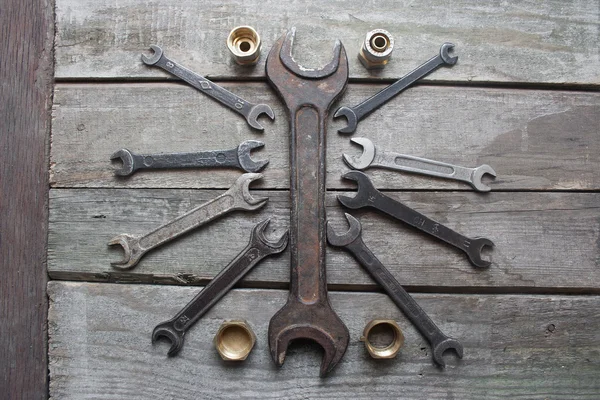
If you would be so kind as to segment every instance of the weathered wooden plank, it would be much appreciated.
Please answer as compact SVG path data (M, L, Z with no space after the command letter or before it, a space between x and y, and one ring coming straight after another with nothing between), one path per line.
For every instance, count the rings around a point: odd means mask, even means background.
M600 193L494 193L484 196L466 192L402 192L389 195L469 237L485 236L494 241L497 246L490 255L493 265L487 270L477 270L470 265L463 253L422 234L407 226L370 211L353 212L363 223L363 236L366 243L404 285L438 287L518 288L522 291L547 289L597 291L600 286L600 220L598 216ZM108 265L122 256L121 249L109 249L106 243L118 233L143 234L218 195L221 191L197 190L55 189L51 191L49 238L49 275L55 279L79 279L107 281L154 282L184 284L198 284L215 275L247 244L251 228L261 220L272 216L272 229L281 233L289 224L289 193L285 191L255 191L259 195L267 195L270 199L266 207L258 213L238 213L219 220L146 255L137 267L123 274ZM331 249L327 253L328 280L330 284L372 286L373 282L350 256L341 250ZM289 281L289 254L287 250L282 255L268 259L250 273L245 281L247 285L269 282L281 286ZM326 200L328 217L339 230L346 228L343 212L333 193L329 193Z
M354 136L366 136L381 148L467 166L476 166L486 163L495 168L498 178L490 184L494 190L511 189L600 190L600 93L436 87L421 87L408 91L379 110L362 122ZM289 145L287 116L278 99L265 83L226 84L248 98L272 105L276 113L276 121L260 120L266 127L264 134L253 133L242 118L186 86L173 84L122 84L100 85L62 84L57 86L54 110L51 180L53 187L176 187L227 188L240 172L234 170L142 171L127 179L119 179L114 176L108 157L122 146L138 152L165 152L231 148L248 139L261 139L266 145L255 157L270 159L262 188L289 188L288 149ZM370 174L378 187L393 189L436 189L471 190L467 184L403 173L371 169ZM341 158L342 153L358 154L361 150L349 143L350 137L335 132L345 124L337 120L330 123L328 138L328 186L332 188L351 187L338 178L347 168ZM353 104L379 90L380 85L351 85L341 104Z
M235 77L264 76L264 61L271 46L284 30L294 25L299 29L295 50L300 63L307 66L322 65L327 62L335 39L342 39L349 55L351 76L357 78L398 78L436 54L441 44L447 41L455 43L460 57L457 67L436 72L428 79L451 81L479 81L568 83L597 85L600 81L600 54L598 40L600 13L598 1L525 3L515 0L499 3L462 0L449 7L432 0L418 2L383 0L374 1L314 2L246 1L243 5L215 0L199 2L191 0L175 2L160 0L149 3L138 0L124 0L117 2L106 0L58 0L56 8L57 31L56 44L57 78L118 78L165 77L165 73L146 67L140 60L140 53L153 44L161 45L170 56L202 74L217 77ZM395 36L396 46L393 59L383 72L370 74L357 61L358 50L366 32L375 28L385 28ZM226 39L230 30L237 25L250 25L256 28L263 40L263 56L255 68L238 67L232 60L226 47Z
M267 341L268 320L285 302L287 292L279 290L233 290L187 333L185 346L177 357L166 357L167 344L151 345L150 334L155 325L172 316L197 292L199 288L50 282L49 289L50 394L54 398L67 399L262 398L306 398L341 399L345 398L462 399L546 399L551 398L596 399L600 390L600 382L597 378L600 371L600 296L455 295L415 294L415 298L442 330L462 341L465 350L463 359L459 360L450 353L446 356L448 366L444 371L433 365L428 344L384 294L331 292L331 304L350 329L351 341L345 356L330 376L323 380L318 377L321 354L312 343L293 344L282 368L277 370L270 358ZM213 337L222 321L244 318L257 334L257 344L246 361L240 364L225 363L220 359L212 344ZM369 358L359 338L366 323L371 319L380 317L396 319L404 331L405 344L397 358L392 360L374 360Z

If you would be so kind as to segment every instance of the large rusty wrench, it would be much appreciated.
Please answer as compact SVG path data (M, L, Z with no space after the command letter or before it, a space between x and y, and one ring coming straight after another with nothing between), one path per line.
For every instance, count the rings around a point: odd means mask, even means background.
M326 121L331 104L345 89L348 79L348 65L346 53L340 41L335 43L333 60L322 69L310 70L300 67L292 57L291 51L296 28L292 28L288 33L278 40L269 53L266 63L266 73L268 80L285 103L289 111L290 125L290 158L291 212L290 231L291 265L290 292L286 305L273 316L270 322L268 336L271 355L276 365L281 366L284 361L288 345L293 340L301 338L310 339L322 346L324 351L320 372L322 377L332 370L343 357L349 341L349 333L347 328L332 308L327 297L327 288L325 264L326 237L325 232L325 181Z

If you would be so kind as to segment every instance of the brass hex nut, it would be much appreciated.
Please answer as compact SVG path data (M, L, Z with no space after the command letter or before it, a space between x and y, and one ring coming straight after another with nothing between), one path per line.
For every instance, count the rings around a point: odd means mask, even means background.
M255 64L258 60L260 56L261 46L261 42L260 37L256 31L251 26L238 26L231 31L227 40L227 46L237 64L242 65L248 65Z
M230 361L241 361L245 360L255 345L256 337L249 325L244 321L225 321L220 327L214 338L214 344L219 354L223 360Z
M367 350L372 358L377 359L390 359L395 357L404 343L404 336L401 329L394 320L384 319L374 319L367 324L364 329L363 336L359 339L364 342ZM373 344L370 339L369 336L374 327L384 329L388 329L392 332L393 336L391 343L381 346Z
M358 57L363 66L368 69L380 69L385 67L391 57L394 46L394 40L392 36L388 31L381 29L377 29L367 33L360 49Z

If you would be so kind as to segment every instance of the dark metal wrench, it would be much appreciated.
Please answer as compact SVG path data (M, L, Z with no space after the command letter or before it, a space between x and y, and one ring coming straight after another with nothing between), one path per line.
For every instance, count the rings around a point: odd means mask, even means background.
M125 234L121 234L111 239L108 244L122 246L124 253L124 260L110 263L114 268L123 269L134 268L145 253L170 241L206 223L235 210L253 211L267 204L268 198L264 197L253 197L249 191L249 186L252 181L263 178L263 174L253 173L248 173L240 176L231 188L221 195L212 200L197 207L177 218L144 235L136 236Z
M454 48L454 44L450 43L445 43L441 46L439 54L407 74L394 83L379 92L361 103L353 107L341 107L334 113L334 118L345 116L347 120L348 125L344 128L338 130L339 133L353 133L356 129L358 122L382 105L416 82L434 71L439 67L443 65L453 65L457 62L458 56L449 56L449 51Z
M292 50L295 28L291 28L272 48L266 62L266 78L284 101L289 111L290 125L290 193L292 202L290 228L291 267L290 292L286 305L275 314L270 321L268 335L271 355L276 365L281 366L284 361L288 345L293 340L301 338L311 339L323 347L324 353L320 371L322 377L331 371L344 355L349 341L348 329L332 308L328 300L325 261L326 240L325 233L325 178L326 124L329 108L345 89L348 79L348 64L345 50L339 41L335 43L333 60L322 69L310 70L299 66L292 57Z
M156 326L153 331L151 340L154 344L161 336L171 341L171 346L168 352L168 356L175 356L181 349L184 342L184 336L188 329L192 326L226 294L235 284L261 261L268 256L282 252L286 248L288 240L288 231L275 241L268 240L263 233L270 222L270 218L259 223L253 228L248 245L217 275L179 312L171 319Z
M345 215L350 227L346 233L337 235L328 221L327 226L327 238L330 245L344 248L352 254L373 278L376 282L382 286L391 299L403 312L426 338L431 343L433 360L442 367L446 367L442 356L447 349L454 349L459 357L463 358L463 346L458 340L448 337L439 329L425 312L363 242L361 235L362 229L360 222L351 215L346 213Z
M195 168L218 167L231 167L240 169L249 172L259 172L270 162L267 160L253 161L250 156L251 150L258 148L263 147L265 143L255 140L248 140L243 142L234 149L184 153L135 154L127 149L122 149L112 154L111 160L115 160L120 159L122 166L115 170L115 174L121 176L129 176L139 169Z
M150 46L154 54L149 57L142 53L142 60L146 65L159 67L183 80L201 92L206 94L229 108L245 117L248 124L253 128L259 130L265 129L257 122L258 117L264 113L272 120L274 119L274 113L270 106L263 104L253 104L232 93L202 76L195 73L182 66L166 57L160 47L155 44Z
M399 202L383 194L375 188L366 174L358 171L350 171L341 177L357 182L358 188L356 196L352 197L341 195L337 196L339 202L351 209L357 209L365 207L370 207L374 208L447 243L463 251L468 257L473 266L481 268L488 268L492 263L482 259L481 253L484 246L494 247L493 242L486 238L469 238L435 221Z

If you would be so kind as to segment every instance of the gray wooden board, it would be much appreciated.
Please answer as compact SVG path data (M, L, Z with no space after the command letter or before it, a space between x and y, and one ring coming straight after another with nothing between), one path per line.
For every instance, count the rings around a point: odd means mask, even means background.
M229 293L188 332L182 351L177 357L166 357L167 343L151 345L150 335L155 325L170 318L198 292L199 288L171 287L159 285L120 285L85 283L49 282L49 300L50 396L56 399L149 399L248 398L307 399L378 398L429 399L597 399L600 393L600 296L494 295L461 295L415 294L415 299L445 333L460 340L464 347L464 358L460 361L451 351L445 356L447 368L442 370L433 365L428 344L385 295L373 293L330 292L331 304L349 328L351 340L345 356L328 378L317 378L321 355L317 345L304 342L291 346L282 369L274 366L268 351L267 330L269 319L285 302L288 292L280 290L237 289ZM359 338L366 323L373 318L390 318L398 321L405 335L405 344L395 360L374 360L368 356ZM256 345L246 361L238 364L222 362L211 342L221 322L232 319L245 319L257 336Z
M494 190L529 190L533 189L572 190L596 190L600 188L600 93L466 88L421 86L405 92L360 123L354 137L365 136L383 149L471 167L487 163L496 170L498 178L490 183ZM194 151L232 148L247 139L262 140L267 145L253 156L257 159L267 158L271 161L265 172L263 188L289 188L288 149L289 145L288 118L280 102L266 83L229 83L226 87L253 101L269 104L275 109L276 119L274 123L263 117L260 121L266 128L263 134L252 131L243 118L187 86L175 84L58 84L55 94L51 163L51 182L54 187L114 187L227 188L239 173L235 170L140 171L127 180L115 177L108 157L122 146L139 153ZM389 189L437 189L470 190L468 184L372 168L369 172L378 187ZM352 187L339 178L348 169L341 159L343 153L360 154L360 148L350 144L350 136L336 133L345 123L337 120L328 125L328 188ZM353 105L379 90L382 85L351 85L340 104Z
M469 237L485 236L494 241L497 247L489 255L494 264L487 270L479 270L471 266L462 252L373 211L352 212L363 222L363 237L369 247L403 284L412 286L489 288L556 289L597 292L600 284L600 193L493 193L486 195L464 192L395 192L390 196ZM113 269L109 264L123 256L121 248L112 249L107 246L108 240L120 233L144 234L224 192L215 190L115 189L52 189L50 195L50 208L48 270L51 278L60 279L198 284L215 275L247 244L252 227L261 220L272 217L269 233L281 234L289 223L289 193L285 191L256 191L252 193L271 198L265 208L256 213L238 212L218 220L147 254L135 268L125 273ZM330 248L327 252L328 281L332 284L373 286L373 282L346 252ZM282 255L267 259L250 273L245 280L248 284L259 282L286 283L289 276L289 254L287 250ZM327 217L338 231L347 230L343 210L332 192L326 197Z
M349 57L351 76L355 78L398 78L438 53L441 44L448 41L455 43L460 62L453 68L440 70L427 79L451 81L476 81L570 83L592 85L600 83L600 55L598 38L600 21L600 6L598 0L570 2L557 1L525 3L515 0L498 3L463 0L453 3L451 7L431 0L421 2L382 0L367 2L358 0L339 2L313 2L245 1L243 5L236 2L182 0L175 3L168 0L145 1L137 0L56 0L56 77L61 78L119 78L164 77L168 74L141 64L140 54L152 44L161 45L169 56L201 74L224 78L238 78L264 76L264 60L273 43L292 25L298 28L295 54L300 64L310 67L323 65L329 60L335 39L342 39ZM358 50L366 32L376 28L385 28L395 37L395 49L392 60L383 72L371 74L362 67L357 59ZM252 25L263 39L263 55L255 68L238 67L232 60L226 47L226 39L231 29L240 25Z

